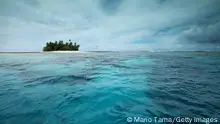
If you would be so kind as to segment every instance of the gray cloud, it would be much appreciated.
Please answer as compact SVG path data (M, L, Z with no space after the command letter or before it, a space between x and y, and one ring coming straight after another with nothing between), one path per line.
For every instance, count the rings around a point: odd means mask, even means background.
M166 50L195 50L200 49L204 50L209 49L216 50L216 46L220 45L220 38L218 34L220 30L220 4L219 0L151 0L68 0L20 0L16 1L10 0L0 1L0 51L40 51L45 42L52 40L67 40L71 38L81 44L81 50Z
M121 7L120 6L124 0L101 0L99 1L100 7L102 10L104 12L108 15L112 15L118 12L120 10L117 10Z

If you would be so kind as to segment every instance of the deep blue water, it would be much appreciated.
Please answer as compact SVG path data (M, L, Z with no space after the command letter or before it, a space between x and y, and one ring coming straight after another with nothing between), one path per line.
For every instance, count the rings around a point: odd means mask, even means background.
M179 116L188 117L220 118L220 53L216 52L121 52L91 52L89 53L59 54L0 54L0 124L116 124L120 124L127 123L126 117L175 117Z

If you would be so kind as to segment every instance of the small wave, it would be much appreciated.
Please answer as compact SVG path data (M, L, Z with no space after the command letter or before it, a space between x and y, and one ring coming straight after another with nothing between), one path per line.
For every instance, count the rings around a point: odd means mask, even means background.
M85 82L93 80L94 79L86 76L67 75L65 76L47 76L38 78L31 80L26 81L26 84L28 84L28 86L35 86L41 84L54 84L61 83L76 84L84 84Z
M136 69L136 68L129 66L131 67L122 65L116 64L112 64L112 66L118 68L131 69Z

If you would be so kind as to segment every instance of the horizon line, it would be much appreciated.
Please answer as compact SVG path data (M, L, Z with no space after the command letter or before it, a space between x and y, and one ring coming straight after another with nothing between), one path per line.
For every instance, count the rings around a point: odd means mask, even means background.
M111 50L113 51L103 50L98 50L96 51L78 51L81 52L220 52L220 50L171 50L173 51L169 50L158 50L152 51L142 50L138 51L134 50L128 50L124 51L126 50L122 51L118 50L119 51L115 51ZM48 53L52 52L51 53L54 51L46 51L47 52L41 51L30 51L32 52L26 51L20 51L22 52L18 51L19 52L15 51L11 51L7 52L0 52L1 53Z

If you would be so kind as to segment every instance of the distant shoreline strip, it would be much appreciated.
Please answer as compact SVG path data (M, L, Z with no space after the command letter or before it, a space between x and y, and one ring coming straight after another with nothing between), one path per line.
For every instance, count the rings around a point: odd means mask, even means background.
M8 54L13 53L17 54L24 53L46 53L44 52L0 52L0 54Z
M0 54L41 54L54 53L86 53L82 51L49 51L47 52L0 52Z

